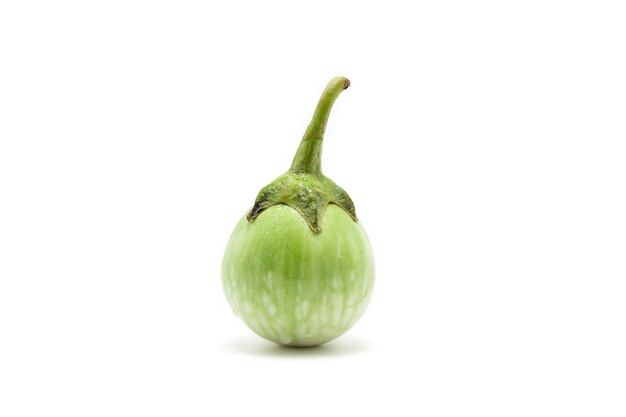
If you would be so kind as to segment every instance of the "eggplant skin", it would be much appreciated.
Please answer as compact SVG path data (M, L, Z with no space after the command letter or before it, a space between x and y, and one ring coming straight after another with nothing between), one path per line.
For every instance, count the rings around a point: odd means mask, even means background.
M263 338L281 345L294 346L316 346L330 341L340 336L352 327L363 314L370 300L374 283L375 271L372 249L366 233L360 222L356 222L341 208L333 204L328 205L323 216L322 232L314 233L302 217L292 208L284 204L277 204L266 209L252 222L243 217L236 226L226 247L222 265L222 283L225 294L232 309L250 329Z

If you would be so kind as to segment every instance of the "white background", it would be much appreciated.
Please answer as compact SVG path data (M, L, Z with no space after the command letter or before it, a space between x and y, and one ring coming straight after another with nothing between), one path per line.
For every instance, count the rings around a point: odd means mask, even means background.
M203 416L254 415L541 416L625 416L626 402L626 14L619 1L429 2L280 2L132 1L4 1L0 6L0 416ZM353 85L339 97L329 121L324 151L324 172L350 192L376 253L377 282L372 304L362 319L345 337L315 350L281 349L253 335L232 313L222 294L219 265L228 236L261 187L286 170L325 83L337 74L349 77Z

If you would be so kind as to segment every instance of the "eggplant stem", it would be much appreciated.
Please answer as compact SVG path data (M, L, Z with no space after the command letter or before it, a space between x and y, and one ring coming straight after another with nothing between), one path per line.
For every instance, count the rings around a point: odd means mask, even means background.
M290 172L298 174L306 174L318 176L322 175L321 166L321 161L322 145L328 119L330 112L335 101L341 92L349 87L350 81L344 77L335 77L330 81L320 97L311 121L308 126L302 138L291 165Z

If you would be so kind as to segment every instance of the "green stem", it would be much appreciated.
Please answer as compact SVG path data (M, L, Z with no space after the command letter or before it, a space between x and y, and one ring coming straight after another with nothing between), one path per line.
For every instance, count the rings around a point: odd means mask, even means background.
M350 82L347 78L341 77L336 77L331 80L323 92L319 100L311 121L307 128L295 155L291 166L290 171L294 173L302 173L317 176L321 176L321 160L322 144L329 114L335 101L341 92L349 87Z
M321 173L321 159L322 143L329 114L336 99L343 90L347 89L350 84L349 79L338 77L330 81L320 97L312 119L302 139L292 163L290 170L285 173L260 190L253 206L247 216L248 221L253 222L260 214L264 210L276 204L284 204L290 206L300 214L314 233L320 233L322 229L322 221L326 207L331 203L341 207L354 221L358 221L353 203L347 192Z

